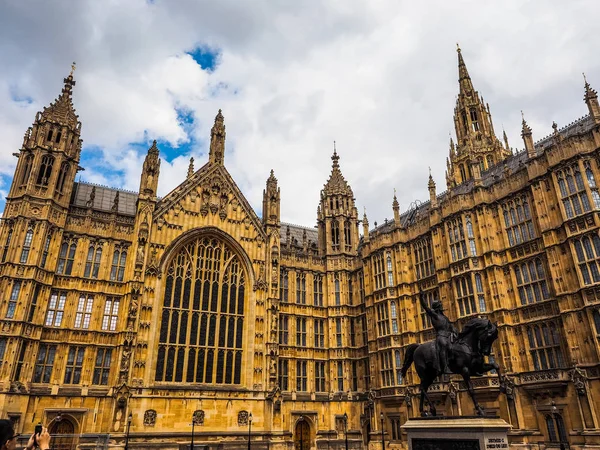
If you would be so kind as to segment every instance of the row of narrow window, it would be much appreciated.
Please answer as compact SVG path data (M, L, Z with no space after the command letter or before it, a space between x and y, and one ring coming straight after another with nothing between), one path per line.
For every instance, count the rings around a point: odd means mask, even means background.
M334 321L335 325L334 335L336 347L340 348L346 345L353 347L357 346L356 318L348 318L349 325L349 329L344 333L343 319L337 316ZM325 348L326 337L325 328L327 321L326 319L313 319L313 324L312 335L314 339L312 343L315 348ZM296 317L296 323L295 345L301 347L306 347L310 344L307 339L307 326L309 319L305 317ZM290 339L290 333L289 316L281 314L279 318L279 327L278 329L280 345L289 345L293 342ZM366 334L366 319L360 316L359 320L363 336L363 345L367 343ZM348 343L343 337L346 332L349 337Z
M281 358L278 363L278 380L279 386L282 391L287 391L294 390L298 392L329 392L330 390L336 392L344 392L348 390L357 391L359 384L359 361L351 361L350 386L345 386L345 379L348 375L345 370L343 361L338 361L334 362L298 360L295 361L295 385L290 384L290 366L293 361ZM334 368L334 376L332 380L332 385L328 390L329 372L329 367L330 363ZM309 386L309 365L312 365L313 373L312 379L313 383Z
M340 250L340 222L334 219L331 223L331 237L332 251ZM345 221L343 224L344 242L345 250L349 252L352 248L352 226L350 221Z
M307 292L306 273L302 272L296 272L296 282L295 303L307 305ZM323 281L323 276L315 274L313 277L313 305L321 307L324 306ZM289 291L289 272L283 268L280 273L280 300L283 302L289 302L290 298ZM342 305L342 295L340 275L337 272L334 276L334 304L337 306ZM347 297L349 306L354 304L354 285L352 279L348 276L347 285Z

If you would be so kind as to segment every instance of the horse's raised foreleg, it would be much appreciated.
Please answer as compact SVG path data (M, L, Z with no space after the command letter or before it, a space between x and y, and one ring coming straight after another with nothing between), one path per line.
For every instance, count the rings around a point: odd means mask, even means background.
M475 408L477 412L477 415L483 416L485 413L483 409L476 400L474 390L470 378L470 373L468 367L463 367L461 374L466 385L470 396L473 402Z

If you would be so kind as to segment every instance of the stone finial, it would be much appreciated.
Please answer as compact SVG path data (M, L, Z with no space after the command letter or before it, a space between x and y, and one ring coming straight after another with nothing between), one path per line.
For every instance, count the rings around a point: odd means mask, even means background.
M189 161L188 171L187 174L187 178L190 178L194 173L194 159L192 156Z

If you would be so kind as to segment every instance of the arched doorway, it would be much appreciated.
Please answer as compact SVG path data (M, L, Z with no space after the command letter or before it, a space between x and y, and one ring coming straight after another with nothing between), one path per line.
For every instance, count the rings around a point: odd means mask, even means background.
M75 428L72 422L65 418L53 424L50 429L50 433L52 437L50 445L50 450L75 450L76 446L75 432Z
M310 450L311 446L310 425L305 418L300 418L296 425L294 435L294 450Z

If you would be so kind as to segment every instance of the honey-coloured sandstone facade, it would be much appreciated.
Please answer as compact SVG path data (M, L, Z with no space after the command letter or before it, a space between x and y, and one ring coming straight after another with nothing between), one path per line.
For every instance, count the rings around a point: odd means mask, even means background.
M600 193L600 108L596 92L585 82L587 115L534 144L532 131L523 118L524 151L514 152L496 137L489 107L475 90L459 48L459 93L455 110L456 142L451 141L446 173L447 191L438 195L431 175L428 184L430 199L402 214L395 196L392 203L393 219L371 230L366 215L359 221L354 194L343 176L335 150L330 178L321 190L315 228L281 223L281 194L273 171L266 181L261 217L253 210L226 169L225 119L219 110L212 129L208 162L196 171L191 160L186 179L164 198L157 197L161 161L156 141L147 152L137 193L76 182L82 146L81 125L72 105L73 72L65 79L62 94L39 114L25 135L0 227L0 416L11 418L19 432L30 434L38 422L49 424L60 449L122 447L128 433L130 449L185 449L193 439L202 448L246 448L249 434L254 449L328 449L353 448L381 449L382 433L386 448L407 448L401 424L418 413L418 379L412 369L404 380L399 373L407 344L433 339L434 333L418 301L440 298L449 317L460 327L473 316L484 316L497 323L500 331L492 356L506 376L502 389L495 373L473 379L483 406L513 425L508 437L513 448L532 449L553 447L600 448ZM438 411L445 415L474 414L473 406L459 378L445 376L430 388Z

